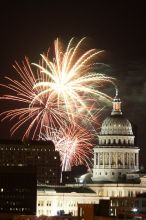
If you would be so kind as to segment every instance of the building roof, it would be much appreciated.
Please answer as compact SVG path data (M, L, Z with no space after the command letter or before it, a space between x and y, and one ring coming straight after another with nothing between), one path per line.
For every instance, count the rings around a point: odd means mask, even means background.
M74 186L76 187L70 186L52 186L42 185L38 185L37 189L41 191L41 190L46 191L55 191L57 193L94 193L96 192L91 189L87 187L83 186Z
M100 134L103 135L133 135L132 128L131 124L128 119L127 119L122 115L112 115L108 117L103 121Z

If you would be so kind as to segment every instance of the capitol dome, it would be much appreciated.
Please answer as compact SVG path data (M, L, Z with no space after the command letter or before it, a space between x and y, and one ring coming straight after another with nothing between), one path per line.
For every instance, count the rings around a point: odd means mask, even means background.
M101 133L99 134L106 135L133 135L132 128L131 124L128 119L126 119L123 115L119 114L120 115L117 114L113 115L112 115L106 118L103 122L101 128Z

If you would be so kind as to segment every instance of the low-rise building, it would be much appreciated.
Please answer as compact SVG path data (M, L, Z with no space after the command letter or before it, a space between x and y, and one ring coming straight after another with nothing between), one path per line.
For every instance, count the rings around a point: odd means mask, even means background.
M112 216L116 216L118 218L123 218L125 219L130 218L134 218L135 216L144 217L146 218L146 193L140 193L135 196L137 197L114 197L110 198L110 215Z
M78 204L81 203L98 203L97 195L94 191L87 187L79 186L68 186L70 187L64 186L40 186L42 187L38 187L37 196L37 216L44 215L51 216L56 215L61 211L63 211L65 215L66 214L72 214L73 216L77 216L78 210Z

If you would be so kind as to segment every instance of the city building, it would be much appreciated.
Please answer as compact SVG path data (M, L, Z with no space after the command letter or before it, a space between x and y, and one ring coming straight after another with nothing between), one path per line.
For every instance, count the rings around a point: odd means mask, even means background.
M90 202L95 203L97 202L97 196L95 192L91 189L89 187L77 186L38 186L37 195L37 216L44 215L51 216L59 214L61 211L65 214L70 214L74 216L77 216L78 212L78 203L86 203Z
M67 184L62 193L55 189L38 188L37 193L37 215L45 214L50 215L55 215L58 210L64 210L65 213L72 212L73 215L77 215L78 204L99 204L99 201L102 199L110 200L110 197L127 197L134 198L137 194L146 192L146 178L145 173L140 174L139 165L139 147L135 146L134 136L132 128L130 121L123 116L121 109L121 102L116 93L116 96L113 100L113 108L110 116L107 117L103 122L101 126L101 130L97 138L98 142L94 149L94 161L93 168L91 171L76 178L76 183L72 184ZM50 214L49 206L54 208L53 212ZM88 188L88 192L83 190L87 190Z
M37 192L37 215L39 216L43 214L46 215L56 215L58 210L62 210L66 213L72 212L73 215L76 216L78 211L78 204L99 204L100 199L105 199L109 200L112 197L129 197L133 199L138 193L145 193L146 191L146 181L142 181L146 178L141 177L141 183L99 183L93 184L95 183L83 185L85 184L69 184L65 186L59 186L60 190L55 189L53 185L52 188L43 186L42 187L38 187ZM62 187L63 191L61 192Z
M37 170L32 167L14 167L16 166L10 167L0 167L0 213L15 213L29 215L35 215L36 213L36 204L37 186L36 171Z
M42 141L20 142L15 142L11 141L6 143L2 142L0 144L0 167L6 168L9 167L27 167L32 166L36 167L37 173L37 181L38 185L37 190L37 202L36 209L37 216L54 216L60 213L69 214L67 215L77 216L78 212L78 204L99 204L100 199L108 200L112 197L113 198L123 197L134 198L137 194L146 192L146 178L145 173L140 173L139 166L139 147L135 146L134 136L131 123L123 115L121 109L121 102L116 93L116 96L113 100L113 108L110 116L107 117L103 122L101 126L101 130L97 137L98 142L94 149L93 168L89 173L82 169L80 171L81 176L76 175L76 167L73 173L69 173L67 172L62 175L62 181L69 183L64 186L60 185L61 167L59 152L56 152L54 144L50 141L46 142ZM73 184L72 181L77 180ZM0 190L4 190L2 186Z
M132 181L137 180L138 176L133 174L139 171L139 148L134 145L134 137L131 124L128 119L123 116L121 109L121 102L119 98L118 99L118 92L113 100L113 108L110 116L109 116L103 121L100 132L98 136L98 145L94 147L94 161L93 174L92 178L93 182L105 181L114 182L125 182L129 177ZM127 176L131 173L132 175Z
M35 166L37 171L37 180L38 184L58 184L60 183L61 171L61 166L59 152L55 151L55 147L52 141L46 141L48 142L40 141L31 141L27 142L15 141L9 140L11 141L1 141L0 144L0 167L17 166Z
M78 204L78 220L92 220L99 219L100 216L105 217L109 217L109 215L110 201L108 200L103 200L103 199L99 201L99 204ZM99 218L96 218L97 217Z
M117 216L117 218L127 219L128 218L133 218L135 216L139 217L146 218L146 193L140 193L135 196L137 197L111 197L110 200L110 215L113 216Z

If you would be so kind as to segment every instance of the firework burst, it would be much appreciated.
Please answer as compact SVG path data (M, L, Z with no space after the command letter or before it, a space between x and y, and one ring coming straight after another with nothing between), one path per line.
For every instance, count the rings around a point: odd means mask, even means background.
M53 99L50 100L48 96L45 95L40 97L36 95L41 92L39 87L34 92L33 87L36 82L36 80L39 76L39 71L37 71L35 75L32 70L29 62L27 58L26 58L22 65L15 63L14 67L16 71L19 76L19 80L14 80L10 78L6 77L8 84L6 85L0 85L5 87L11 91L11 95L4 95L1 99L12 101L16 103L22 107L16 108L1 113L1 116L3 116L2 120L9 119L14 121L14 125L11 128L11 134L13 135L21 126L28 125L26 131L24 132L23 139L32 136L32 139L36 138L42 131L44 125L48 126L48 125L54 128L57 126L61 127L66 120L66 115L62 106L60 104L59 109L55 100Z
M51 140L54 142L56 150L59 151L61 159L62 165L62 171L65 171L70 170L73 165L85 164L88 168L90 166L92 162L91 160L93 152L92 149L92 143L91 143L93 136L89 131L84 128L77 125L76 126L72 125L69 125L65 127L60 127L60 129L59 130L50 128L49 127L45 127L45 132L40 134L40 139L45 140Z
M77 44L73 45L74 39L72 37L65 51L61 43L58 39L55 42L55 55L53 59L49 59L49 54L41 55L41 60L38 64L34 64L37 68L35 72L33 71L27 58L23 61L21 65L16 62L14 67L18 75L17 80L6 77L7 84L0 84L2 86L9 90L9 94L1 96L0 99L3 100L12 101L15 107L0 114L3 120L7 119L15 122L11 128L11 135L15 134L20 127L26 127L23 138L52 140L56 144L56 149L60 152L63 170L70 169L71 165L76 165L84 163L88 166L90 162L90 158L92 151L92 146L91 142L92 136L92 130L95 130L93 124L95 124L95 116L101 109L98 104L99 100L106 102L107 100L111 100L109 96L99 90L108 83L112 83L113 79L97 72L96 69L99 63L94 62L103 51L94 49L88 50L81 54L83 42L84 42L85 38L81 39ZM85 124L87 125L88 129L85 129Z
M104 51L99 51L95 49L88 50L80 56L80 48L82 44L85 40L85 38L81 39L74 47L73 44L73 37L69 43L65 52L61 49L63 48L60 41L57 39L55 42L55 57L52 62L48 56L41 55L45 65L41 65L35 64L40 70L42 74L42 78L38 78L38 82L34 84L34 89L41 89L40 93L36 97L36 99L40 98L47 94L51 97L55 97L57 100L58 106L63 103L66 111L69 117L69 119L74 120L74 117L78 112L81 108L85 111L90 114L89 110L91 107L89 100L93 102L97 102L98 98L97 97L105 101L109 100L111 98L99 90L102 85L106 83L112 82L112 78L106 76L95 71L95 67L98 64L94 62L95 58L97 59L99 54L100 54ZM44 75L45 77L46 80L44 80Z

